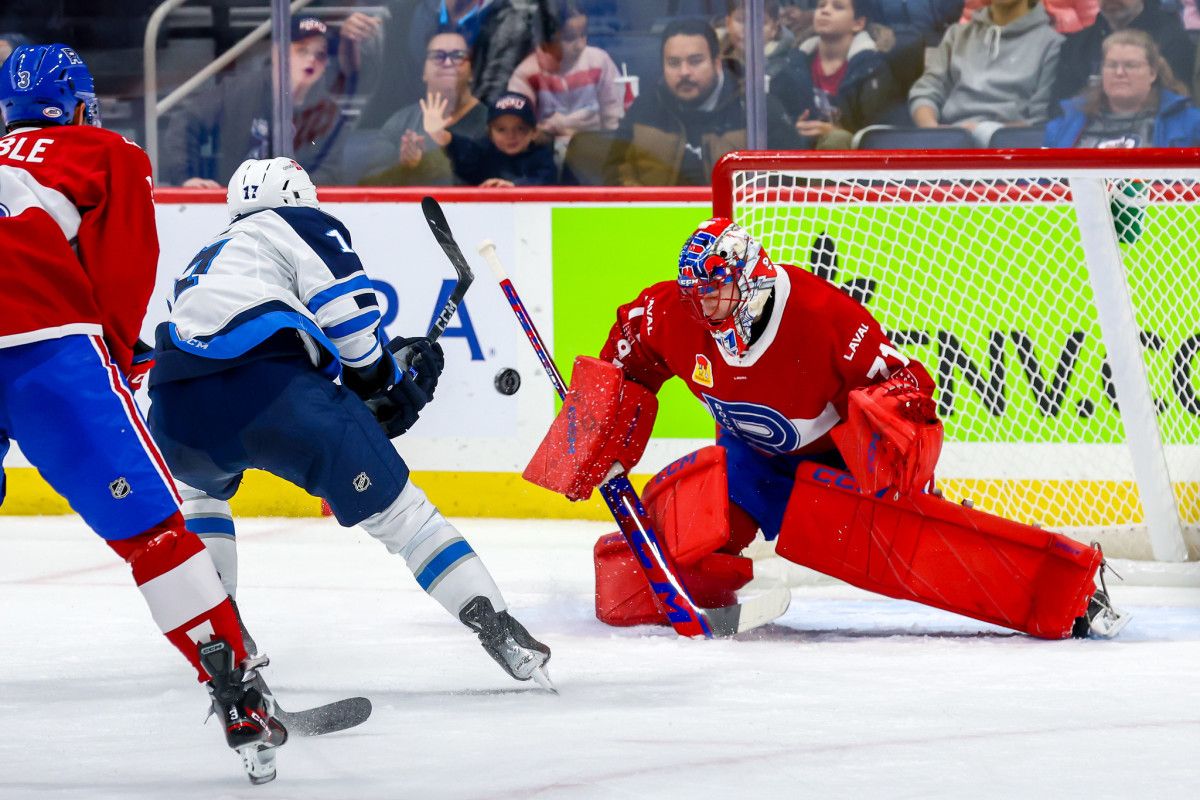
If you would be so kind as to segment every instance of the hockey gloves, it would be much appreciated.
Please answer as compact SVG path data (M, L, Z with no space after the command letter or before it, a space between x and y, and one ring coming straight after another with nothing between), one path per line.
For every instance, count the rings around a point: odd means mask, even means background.
M139 338L134 345L132 363L126 378L130 387L135 391L142 387L148 374L155 364L154 348L143 341Z
M395 337L388 345L388 350L393 353L399 370L408 373L431 399L445 364L444 354L440 343L431 341L426 337Z
M385 390L380 391L366 400L366 404L388 437L395 438L405 433L416 423L420 412L429 401L429 395L405 372L397 383Z

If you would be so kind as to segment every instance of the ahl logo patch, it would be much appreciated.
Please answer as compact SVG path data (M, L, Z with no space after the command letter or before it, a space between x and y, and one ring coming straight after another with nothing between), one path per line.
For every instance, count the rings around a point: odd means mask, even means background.
M132 489L126 478L122 476L110 483L108 487L112 496L116 499L123 499L131 494Z
M355 490L360 493L364 492L372 485L368 475L364 472L360 472L354 479L352 483Z
M694 383L710 388L713 388L713 379L712 366L710 361L705 355L697 354L695 367L691 378Z

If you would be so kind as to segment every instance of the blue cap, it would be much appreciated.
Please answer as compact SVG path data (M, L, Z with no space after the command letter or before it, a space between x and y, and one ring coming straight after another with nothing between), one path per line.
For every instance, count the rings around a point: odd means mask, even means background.
M536 127L536 119L533 111L532 102L528 97L520 93L512 92L507 92L497 97L489 107L488 116L488 124L503 115L515 115L531 127Z

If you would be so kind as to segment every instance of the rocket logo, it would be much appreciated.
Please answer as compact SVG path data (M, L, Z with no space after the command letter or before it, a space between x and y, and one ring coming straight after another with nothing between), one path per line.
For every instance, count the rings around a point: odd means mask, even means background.
M691 378L694 383L710 388L713 388L713 379L712 366L710 360L704 355L697 354L695 367Z

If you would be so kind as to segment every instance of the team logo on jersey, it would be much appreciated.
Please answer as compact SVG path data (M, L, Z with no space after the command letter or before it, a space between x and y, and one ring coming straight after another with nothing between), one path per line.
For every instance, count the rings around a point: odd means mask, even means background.
M710 361L705 355L697 354L695 366L691 379L695 383L709 388L713 388L713 379L712 366Z
M126 478L122 476L110 483L108 487L111 494L115 499L123 499L131 494L132 489Z
M355 490L360 493L364 492L372 485L368 475L364 472L360 472L353 480L352 484Z

